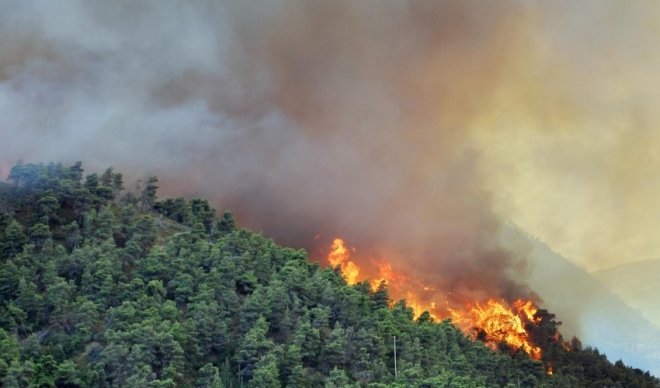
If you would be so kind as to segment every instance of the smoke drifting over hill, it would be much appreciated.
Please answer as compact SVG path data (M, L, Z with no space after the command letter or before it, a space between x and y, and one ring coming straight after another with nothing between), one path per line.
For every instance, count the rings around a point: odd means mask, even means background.
M511 253L497 243L501 217L509 218L591 265L618 260L597 243L610 240L610 252L660 252L660 240L638 241L651 219L642 211L658 184L646 179L660 161L653 157L659 138L652 128L657 122L658 87L649 92L648 85L659 77L643 77L660 61L648 48L658 30L657 4L639 2L622 11L616 2L557 3L550 7L517 2L381 1L156 2L4 1L0 24L0 159L7 164L19 160L84 160L88 168L112 166L136 175L158 174L167 194L209 196L218 208L235 208L242 222L275 237L280 242L308 248L314 257L337 233L374 259L386 255L394 264L404 266L426 283L472 297L497 296L509 298L526 293L524 250ZM637 215L639 223L622 230L616 221ZM619 199L621 213L603 212ZM587 230L600 233L587 243ZM622 18L613 27L610 22L615 15Z

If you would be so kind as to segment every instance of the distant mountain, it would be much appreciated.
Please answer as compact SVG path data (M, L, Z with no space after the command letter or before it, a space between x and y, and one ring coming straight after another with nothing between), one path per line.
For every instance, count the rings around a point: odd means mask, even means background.
M654 261L655 267L648 263L645 270L652 273L641 275L644 271L641 266L632 266L616 278L616 268L594 276L554 251L546 244L528 235L517 227L510 225L502 230L502 240L504 244L518 252L525 251L529 262L528 280L531 287L543 300L543 306L557 315L557 319L564 322L562 331L565 336L577 335L585 345L595 346L612 360L622 359L627 365L633 365L656 375L660 374L660 329L646 318L635 305L627 303L626 293L650 292L637 299L649 303L660 294L660 270L660 260ZM604 285L599 279L610 279L620 285L621 297ZM655 286L655 293L649 288L642 287L642 283Z
M592 277L593 276L622 298L626 303L638 310L648 320L660 328L660 300L658 299L660 295L660 259L644 261L624 264L611 268L591 273Z

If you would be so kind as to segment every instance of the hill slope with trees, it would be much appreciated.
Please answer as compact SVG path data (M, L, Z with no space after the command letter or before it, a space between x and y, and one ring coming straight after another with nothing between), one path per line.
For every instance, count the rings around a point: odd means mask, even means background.
M158 179L149 177L137 192L126 194L122 175L108 168L104 173L85 175L80 162L68 167L52 164L17 164L11 171L8 184L0 185L0 380L5 387L49 386L70 387L88 386L111 387L180 386L203 387L547 387L587 386L656 387L659 381L643 371L609 361L595 349L584 348L574 339L567 349L548 339L557 337L557 323L552 314L540 309L541 324L533 331L535 341L545 349L541 361L532 360L523 352L513 352L503 344L497 352L467 337L449 321L434 322L426 312L416 320L404 301L390 301L385 285L374 291L366 282L349 287L338 271L309 262L304 251L279 246L266 237L237 227L232 214L225 212L218 218L206 199L157 199Z

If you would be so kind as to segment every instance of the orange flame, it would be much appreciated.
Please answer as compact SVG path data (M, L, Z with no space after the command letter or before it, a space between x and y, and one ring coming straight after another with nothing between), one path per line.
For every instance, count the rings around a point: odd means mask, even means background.
M455 324L475 338L481 338L486 343L493 347L500 343L505 343L515 349L522 349L534 359L541 359L541 349L531 344L525 328L525 321L536 322L534 315L537 310L530 301L516 300L513 308L508 308L502 303L490 299L483 305L478 303L468 306L463 312L451 310L452 318Z
M359 273L359 267L350 260L350 254L348 249L347 249L343 240L339 238L335 238L331 246L331 250L328 256L328 261L332 267L339 267L347 283L350 285L356 284Z
M458 306L450 306L447 298L452 292L439 293L433 287L414 280L402 273L396 271L388 261L382 260L373 264L377 266L378 272L369 283L373 291L385 283L392 298L404 298L416 318L427 310L434 320L450 319L468 335L475 339L480 339L493 349L501 343L506 343L511 349L524 351L536 360L541 358L541 349L530 342L524 325L540 323L536 315L537 309L532 301L519 299L510 306L505 302L492 299L485 301L467 301ZM366 279L364 272L350 257L354 249L349 249L341 238L334 238L327 259L331 267L339 267L347 283L351 285Z

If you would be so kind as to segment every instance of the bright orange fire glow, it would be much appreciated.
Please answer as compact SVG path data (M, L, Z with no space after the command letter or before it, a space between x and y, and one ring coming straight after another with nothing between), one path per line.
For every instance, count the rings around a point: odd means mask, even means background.
M331 250L328 256L328 261L332 267L339 267L348 284L352 285L356 283L359 275L359 267L350 260L350 254L348 249L347 249L343 240L339 238L335 238L331 246Z
M534 314L537 310L530 301L516 300L512 309L508 308L502 303L490 299L484 304L476 303L467 306L463 311L451 310L452 319L455 324L475 337L483 339L487 344L494 346L503 342L516 349L522 349L534 359L540 359L541 349L531 344L525 329L525 320L535 322Z
M524 325L540 323L535 315L538 309L531 300L517 300L510 305L502 300L489 299L485 301L465 301L457 305L454 301L450 306L448 296L450 292L438 292L432 286L423 284L408 277L405 273L396 271L387 260L372 262L376 268L363 270L351 258L351 253L356 251L347 247L342 238L334 238L327 259L331 267L339 267L347 283L351 285L367 279L369 272L373 272L369 284L374 291L382 284L386 284L391 297L395 299L405 299L407 306L411 307L416 318L427 311L434 320L450 319L468 335L475 339L479 339L494 349L499 343L506 343L511 349L524 351L536 360L541 358L541 349L530 342Z

